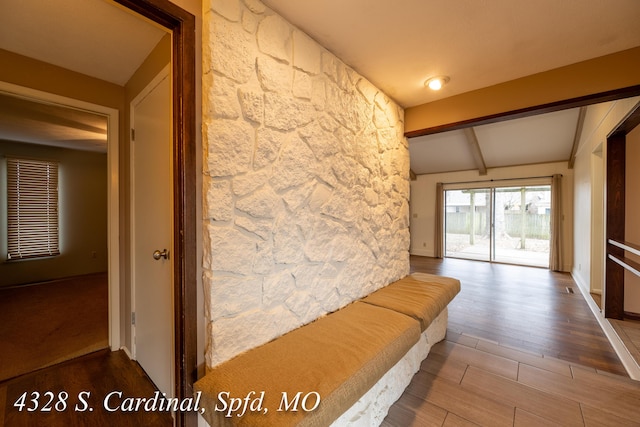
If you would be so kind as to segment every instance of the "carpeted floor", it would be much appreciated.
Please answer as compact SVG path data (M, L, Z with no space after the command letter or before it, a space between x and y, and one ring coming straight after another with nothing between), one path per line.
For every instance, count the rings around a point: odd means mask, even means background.
M108 347L108 283L106 274L94 274L32 285L0 290L0 382L10 378Z

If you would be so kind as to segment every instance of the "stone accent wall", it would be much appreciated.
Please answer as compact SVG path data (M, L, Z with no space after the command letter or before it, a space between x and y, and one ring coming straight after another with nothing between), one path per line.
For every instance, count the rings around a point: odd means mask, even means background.
M211 0L204 14L203 59L204 187L204 287L208 328L207 365L211 367L311 321L408 274L409 268L409 147L403 135L403 110L364 78L302 32L256 0Z

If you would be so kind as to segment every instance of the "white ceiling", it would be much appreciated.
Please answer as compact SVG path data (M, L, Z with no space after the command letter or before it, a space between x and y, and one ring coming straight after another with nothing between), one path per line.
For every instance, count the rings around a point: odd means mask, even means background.
M0 0L0 48L122 86L126 83L167 31L148 21L134 15L114 3L101 0ZM101 152L106 152L106 120L103 116L63 106L6 96L0 92L0 139Z
M101 79L122 86L126 83L166 32L147 21L135 16L113 3L101 0L2 0L0 7L0 48L74 71Z
M640 45L640 0L404 0L398 1L376 0L263 0L269 5L355 69L404 107L413 106L619 51ZM423 85L426 79L435 75L449 75L451 80L440 93L425 91Z
M489 168L564 161L568 161L571 155L578 122L579 108L567 110L473 127L482 158L484 167ZM479 169L476 158L472 155L473 151L472 144L465 130L454 130L410 139L411 170L417 174L426 174Z
M404 107L417 105L640 45L640 0L404 0L397 2L382 0L263 0L266 4L307 33L368 79ZM106 0L1 0L0 5L0 48L21 54L121 85L123 85L165 32ZM474 128L486 167L569 160L577 111L538 116ZM416 173L429 173L477 168L477 163L464 130L416 138L410 141L411 163ZM440 92L429 92L422 85L428 77L440 74L451 76L451 82Z

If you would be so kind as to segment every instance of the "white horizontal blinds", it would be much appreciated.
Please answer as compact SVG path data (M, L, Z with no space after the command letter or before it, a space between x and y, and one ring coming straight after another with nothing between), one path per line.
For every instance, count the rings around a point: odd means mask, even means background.
M13 260L58 255L59 251L58 228L58 163L50 161L8 158L7 162L8 250L8 259Z

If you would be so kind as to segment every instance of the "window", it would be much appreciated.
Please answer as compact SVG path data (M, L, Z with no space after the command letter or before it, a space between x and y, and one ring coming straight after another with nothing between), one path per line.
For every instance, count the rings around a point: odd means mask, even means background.
M58 232L58 163L49 161L7 158L7 211L8 260L15 260L59 255Z

